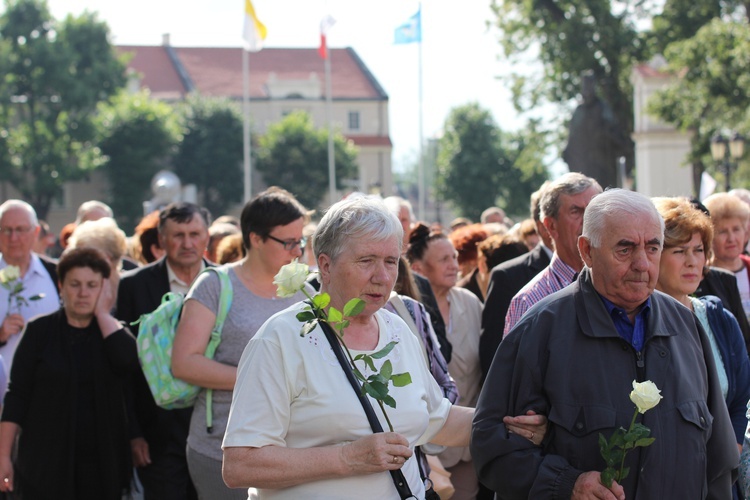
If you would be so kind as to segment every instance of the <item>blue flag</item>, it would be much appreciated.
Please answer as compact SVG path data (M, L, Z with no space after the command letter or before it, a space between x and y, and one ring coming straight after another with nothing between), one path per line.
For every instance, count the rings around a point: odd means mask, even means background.
M394 44L405 44L415 42L421 42L421 8L405 23L395 29Z

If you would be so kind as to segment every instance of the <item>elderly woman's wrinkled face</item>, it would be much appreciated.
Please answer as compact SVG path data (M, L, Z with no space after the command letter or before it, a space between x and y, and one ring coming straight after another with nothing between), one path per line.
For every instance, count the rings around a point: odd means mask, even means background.
M428 279L433 288L439 288L441 289L453 287L457 281L459 268L457 258L457 253L451 241L444 238L431 241L428 245L421 260L412 264L412 269L420 273Z
M714 223L714 234L713 249L716 260L727 261L737 259L742 252L746 235L745 231L746 227L743 221L736 217L725 218ZM736 272L736 269L731 270Z
M93 317L94 312L100 292L102 287L103 279L102 275L88 267L76 267L69 270L65 276L64 280L61 284L61 294L66 314L69 318L82 319Z
M348 242L335 261L331 261L326 254L321 254L318 261L324 290L331 295L332 303L336 308L341 308L345 303L353 298L360 298L367 303L362 315L370 316L386 304L389 298L397 277L400 248L398 239L394 237L383 241L373 241L365 239L356 239Z

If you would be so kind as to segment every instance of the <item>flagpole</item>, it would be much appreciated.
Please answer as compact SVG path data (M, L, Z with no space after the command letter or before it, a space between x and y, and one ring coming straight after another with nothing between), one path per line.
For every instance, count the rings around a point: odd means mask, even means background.
M422 41L423 35L421 11L421 2L419 2L419 30L420 30L418 42L418 111L419 115L418 119L419 123L419 145L418 152L419 156L418 169L418 182L419 204L419 217L422 221L426 221L426 194L425 185L424 164L423 145L424 141L423 134L423 100L422 55Z
M250 92L249 71L249 51L243 48L242 50L243 56L243 149L244 193L244 203L246 203L252 198L251 167L251 146L250 115L249 96Z
M332 95L331 72L331 54L328 50L327 41L327 37L323 37L324 49L326 56L324 60L325 75L326 81L326 120L328 128L328 161L329 183L329 190L330 204L336 203L336 185L335 162L335 157L332 124Z

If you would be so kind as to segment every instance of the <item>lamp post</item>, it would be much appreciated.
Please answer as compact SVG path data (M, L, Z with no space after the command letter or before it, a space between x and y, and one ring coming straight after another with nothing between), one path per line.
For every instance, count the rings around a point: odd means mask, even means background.
M728 192L731 188L730 178L734 166L744 154L744 148L745 142L744 137L735 131L729 139L718 133L712 137L710 145L712 158L718 163L721 163L723 172L725 177L725 191Z

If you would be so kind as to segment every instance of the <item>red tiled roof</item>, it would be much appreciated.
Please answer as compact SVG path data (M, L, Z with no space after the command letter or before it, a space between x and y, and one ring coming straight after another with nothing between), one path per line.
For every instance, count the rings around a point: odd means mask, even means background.
M361 136L347 135L346 138L353 141L355 145L360 146L368 147L369 146L384 146L391 147L392 145L390 138L387 136Z
M119 52L129 52L135 54L128 66L142 75L141 86L149 88L155 97L181 98L190 90L196 90L204 95L242 98L242 48L191 48L156 46L117 46ZM317 49L267 48L259 52L249 54L250 82L250 97L257 99L269 98L265 85L273 72L279 80L305 80L315 73L320 82L325 82L324 63L318 55ZM332 80L332 91L334 99L387 99L387 95L362 62L352 48L330 49ZM170 52L175 56L182 68L177 68L170 57ZM181 79L179 69L185 70ZM186 88L191 83L195 89Z
M155 98L179 99L185 96L186 90L164 46L116 46L118 53L129 53L133 55L128 64L128 68L136 71L141 76L141 86L149 89Z
M199 92L204 95L208 95L242 97L242 48L184 48L174 47L175 52ZM312 73L316 73L320 82L325 82L324 61L319 57L317 49L267 48L249 55L250 91L251 98L269 98L264 86L272 72L281 80L304 80L309 78ZM331 60L332 82L332 95L338 99L379 99L384 97L382 90L372 77L367 74L353 49L329 49Z

